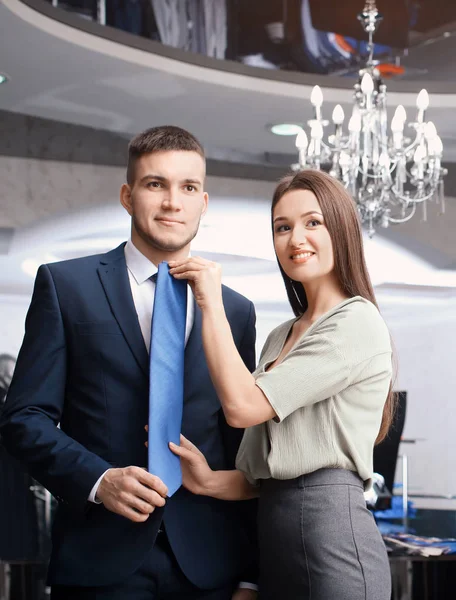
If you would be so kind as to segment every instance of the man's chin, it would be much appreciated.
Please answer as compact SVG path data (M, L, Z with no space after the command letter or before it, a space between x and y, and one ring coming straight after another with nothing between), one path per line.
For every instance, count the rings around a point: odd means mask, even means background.
M179 240L167 238L166 239L160 238L149 238L148 242L150 246L160 251L173 253L174 252L178 252L190 244L191 240Z

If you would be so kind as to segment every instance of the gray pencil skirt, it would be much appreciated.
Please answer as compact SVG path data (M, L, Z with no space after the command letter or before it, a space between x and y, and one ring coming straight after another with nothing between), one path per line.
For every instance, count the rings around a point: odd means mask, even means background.
M385 546L374 520L365 503L362 482L356 473L341 469L323 469L291 480L262 480L259 506L260 590L260 600L391 600L391 580L389 563Z

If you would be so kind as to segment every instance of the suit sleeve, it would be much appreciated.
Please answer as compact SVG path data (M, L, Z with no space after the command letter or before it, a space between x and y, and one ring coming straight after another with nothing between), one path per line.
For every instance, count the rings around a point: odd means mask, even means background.
M41 483L60 501L80 510L84 508L94 483L111 465L86 449L58 428L64 407L67 369L67 352L64 327L54 281L48 266L42 265L38 271L31 303L26 320L25 335L2 415L0 427L4 445L10 453L26 465L31 475Z
M247 501L239 502L239 515L243 522L245 532L249 540L251 561L249 566L245 572L241 575L241 581L257 584L258 578L258 543L256 530L258 501L255 499ZM256 343L256 317L254 305L250 303L249 315L245 328L245 332L239 347L239 352L245 364L251 373L256 369L255 341ZM235 461L237 453L243 434L243 430L230 427L226 422L222 409L220 415L221 428L224 441L225 449L229 464L228 468L235 469Z

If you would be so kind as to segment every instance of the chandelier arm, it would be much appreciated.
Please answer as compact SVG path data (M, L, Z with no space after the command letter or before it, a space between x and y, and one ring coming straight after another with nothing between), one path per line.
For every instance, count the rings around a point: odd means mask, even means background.
M409 215L401 219L392 217L390 216L388 217L388 221L394 224L401 224L406 222L412 219L416 212L416 205L413 205L412 209Z
M382 178L382 174L379 175L369 174L367 172L367 176L371 179L375 179L376 180ZM389 174L391 175L396 167L397 166L397 162L393 163L393 161L389 169ZM366 174L363 170L360 163L358 165L358 170L360 174L365 175L366 175Z
M337 147L335 146L332 147L325 143L323 139L320 142L321 146L326 150L331 153L338 151Z
M401 151L405 156L418 146L421 141L421 138L419 132L417 131L414 141Z
M406 169L406 172L409 178L411 179L414 177L409 169ZM446 170L441 167L440 167L437 169L434 168L434 171L439 173L444 171ZM435 175L431 176L429 177L431 178L435 178ZM444 176L447 173L443 173Z
M363 171L361 166L359 166L359 173L364 176L365 175L367 175L368 179L373 180L377 180L382 178L383 176L382 174L376 175L367 173ZM393 171L388 172L391 174L392 172Z
M428 195L422 198L413 198L409 196L404 196L400 194L397 188L392 187L391 190L394 194L396 198L406 203L415 205L420 204L425 201L430 200L434 196L437 186L431 191Z
M435 192L438 186L438 183L441 179L441 171L445 171L441 167L439 170L439 176L437 179L435 174L428 176L428 180L426 185L431 187L433 190L430 194L430 195L425 198L422 199L424 200L417 200L421 202L427 199L430 199ZM413 175L410 170L406 168L406 172L407 178L411 180L413 179ZM432 180L434 180L434 184L433 185ZM390 173L392 172L391 170Z

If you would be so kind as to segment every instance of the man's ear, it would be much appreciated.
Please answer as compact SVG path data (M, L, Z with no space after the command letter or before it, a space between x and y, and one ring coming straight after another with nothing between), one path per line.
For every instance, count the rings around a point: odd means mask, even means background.
M120 202L131 217L133 211L132 207L131 194L131 188L129 184L125 183L121 186L120 193Z
M204 192L203 197L203 203L204 203L202 212L201 217L204 217L207 211L208 207L209 197L207 192Z

